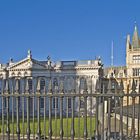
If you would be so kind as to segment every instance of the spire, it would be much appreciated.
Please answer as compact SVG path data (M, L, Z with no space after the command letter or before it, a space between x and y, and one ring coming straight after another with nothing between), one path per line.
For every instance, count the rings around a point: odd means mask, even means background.
M133 33L132 44L133 48L139 48L140 47L139 42L138 30L137 29L136 23L135 22L134 34Z
M128 33L126 40L126 49L127 47L126 51L127 50L131 49L130 42L130 35Z
M136 30L134 31L137 31L137 27L136 24L134 29Z
M114 49L113 51L114 48L113 47L114 45L112 40L111 51L111 66L115 65L114 64Z
M137 22L136 21L134 22L135 26L135 30L137 30Z

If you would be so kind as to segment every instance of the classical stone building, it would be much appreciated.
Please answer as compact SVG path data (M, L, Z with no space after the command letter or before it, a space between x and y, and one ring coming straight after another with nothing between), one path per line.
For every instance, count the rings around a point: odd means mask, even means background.
M84 84L86 81L87 85L87 89L88 93L95 93L95 89L97 80L101 77L103 73L102 68L102 64L100 58L95 59L97 60L74 61L66 61L52 62L49 57L48 57L46 61L42 61L36 60L32 57L31 51L28 51L28 54L26 58L20 61L16 62L15 62L11 59L9 63L6 65L0 64L0 68L1 90L3 94L4 89L1 88L6 86L5 85L4 81L5 79L9 79L10 88L11 92L12 93L15 86L13 85L13 81L18 80L19 80L20 91L20 95L25 93L25 86L24 86L27 79L28 79L28 82L30 90L35 94L36 94L36 89L37 85L38 77L40 78L40 85L43 90L44 86L48 91L48 86L51 78L52 86L52 92L57 94L57 91L58 93L60 88L60 84L63 80L64 88L64 92L65 94L74 92L77 93L83 93ZM59 108L59 99L53 99L52 106L53 110L55 107ZM42 112L43 112L44 104L44 98L41 98L40 107ZM32 111L33 106L33 102L31 98L30 101L30 107ZM20 110L22 110L22 99L20 99ZM75 102L76 106L75 110L78 110L78 104L79 103ZM68 101L69 105L68 105L70 109L71 107L71 101ZM25 112L26 110L26 100L24 103L25 107ZM47 110L48 108L48 101L46 101ZM64 102L64 111L66 108L66 106ZM10 108L10 110L12 106L11 104ZM16 108L16 105L13 106ZM1 105L0 103L0 107L1 109ZM5 106L6 108L6 103Z
M120 66L116 67L112 66L104 69L100 58L95 59L97 60L74 61L63 61L55 62L51 61L49 56L46 61L41 61L37 60L32 57L31 51L28 51L27 57L21 61L15 62L11 59L9 63L5 65L0 63L0 79L1 90L3 94L3 87L5 86L4 79L9 79L11 94L14 87L13 80L18 79L20 84L20 92L21 94L25 92L25 87L22 85L25 85L25 79L28 79L29 87L35 94L38 78L40 76L40 83L42 90L44 87L48 89L50 78L52 83L52 89L53 93L57 93L60 88L60 84L63 80L64 86L64 93L72 93L73 91L76 93L83 93L84 83L87 82L87 89L88 93L95 93L95 89L98 81L100 81L108 83L108 79L112 77L112 87L114 87L114 83L120 83L123 79L125 93L130 93L133 79L134 79L137 86L137 92L140 84L140 39L139 39L137 27L135 25L134 33L131 41L130 36L131 35L127 35L126 48L126 66ZM59 105L57 100L53 99L52 109ZM44 100L41 98L41 108L43 109L44 104ZM30 108L32 108L33 103L31 99L30 104ZM126 98L124 98L124 106L126 103ZM76 111L78 108L78 103L76 103ZM107 90L107 83L106 88ZM70 100L69 103L70 105ZM0 107L1 109L1 104ZM88 107L89 109L89 104Z
M137 26L135 26L133 35L131 40L129 33L127 36L126 43L126 66L116 66L118 67L113 66L106 68L104 68L104 77L108 78L112 77L113 78L119 83L120 83L122 78L124 85L124 89L125 93L131 93L132 82L134 78L136 86L136 89L137 93L139 88L140 82L140 40L139 38ZM124 104L126 104L126 99L124 99Z

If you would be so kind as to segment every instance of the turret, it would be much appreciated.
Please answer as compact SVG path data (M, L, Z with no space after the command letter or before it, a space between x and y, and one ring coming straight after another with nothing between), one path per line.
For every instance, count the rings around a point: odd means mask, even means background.
M131 49L130 39L130 35L128 33L126 41L126 49L127 51Z
M130 35L128 33L126 41L126 66L128 64L129 60L129 52L131 49L130 39Z

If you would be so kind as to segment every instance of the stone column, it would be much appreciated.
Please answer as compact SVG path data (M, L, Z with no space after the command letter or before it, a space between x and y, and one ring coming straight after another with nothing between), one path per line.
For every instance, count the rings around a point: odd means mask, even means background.
M67 89L67 76L64 76L63 80L64 88L64 94L68 94ZM66 113L67 107L67 97L63 98L63 109Z
M79 94L80 92L79 88L80 84L80 78L81 77L77 76L75 78L75 82L76 88L75 86L76 92L76 94ZM75 100L75 109L77 113L79 110L78 111L79 107L79 97L76 97Z
M46 80L46 94L50 93L49 92L48 90L49 86L48 86L50 81L50 77L47 77ZM46 104L47 108L46 109L48 113L49 111L49 100L47 96L46 100Z
M86 78L87 84L87 94L90 94L91 92L91 76L87 76ZM89 116L91 113L91 101L92 97L87 97L87 112Z
M33 82L32 83L34 94L36 94L36 93L37 89L36 91L37 85L37 77L33 77ZM35 96L34 98L34 102L35 114L37 113L37 101Z
M80 77L78 76L76 76L76 82L75 80L76 90L77 95L79 92L80 81Z

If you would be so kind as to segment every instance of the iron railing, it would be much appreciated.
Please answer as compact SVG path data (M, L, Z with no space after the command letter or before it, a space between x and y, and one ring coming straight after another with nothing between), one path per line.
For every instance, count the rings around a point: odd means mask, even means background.
M57 139L63 140L64 139L81 139L88 140L86 139L107 140L113 140L111 139L120 140L130 140L140 139L140 95L136 91L136 86L133 79L132 89L131 93L125 94L123 90L123 84L121 81L119 88L119 94L116 85L115 87L115 91L116 92L112 93L111 80L109 80L107 93L104 92L104 86L97 86L99 87L103 87L102 89L97 89L96 93L88 93L87 87L85 82L83 94L76 93L75 90L73 90L65 93L63 81L60 82L59 90L52 90L52 83L51 79L47 87L46 82L42 87L40 77L35 87L31 89L29 83L29 79L24 80L27 82L21 83L25 86L21 91L21 85L19 79L14 79L12 85L9 79L2 80L1 92L0 97L1 106L0 115L0 139L3 140L21 140L26 140Z

